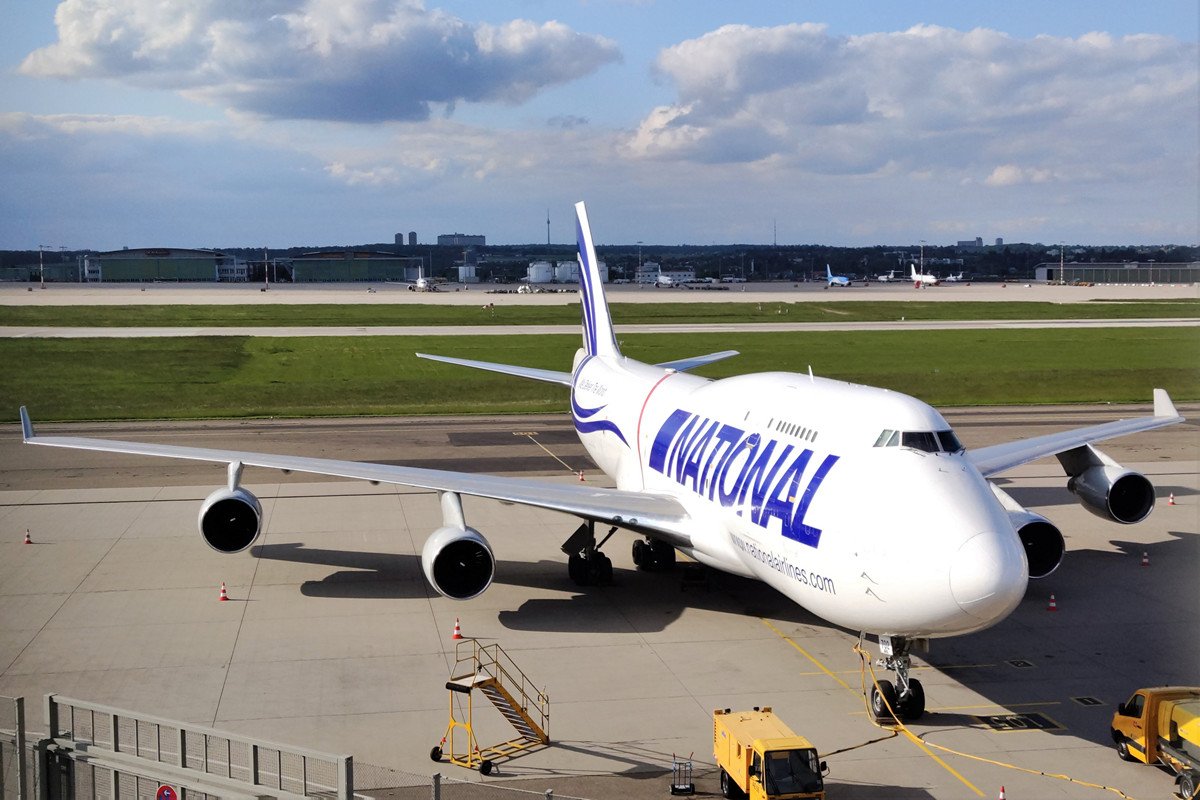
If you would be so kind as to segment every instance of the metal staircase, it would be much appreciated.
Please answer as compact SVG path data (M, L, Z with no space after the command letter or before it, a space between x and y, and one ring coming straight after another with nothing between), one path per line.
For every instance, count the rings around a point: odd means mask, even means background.
M431 751L431 758L438 762L444 757L453 764L489 774L496 761L514 757L523 750L548 744L549 698L545 691L537 689L498 644L482 645L474 640L465 640L456 645L456 663L446 687L449 691L449 724L440 744ZM473 702L475 689L482 693L514 728L519 736L499 744L481 748L476 739L473 727ZM466 695L466 718L463 722L455 716L456 695ZM457 751L455 734L461 727L466 733L465 751Z

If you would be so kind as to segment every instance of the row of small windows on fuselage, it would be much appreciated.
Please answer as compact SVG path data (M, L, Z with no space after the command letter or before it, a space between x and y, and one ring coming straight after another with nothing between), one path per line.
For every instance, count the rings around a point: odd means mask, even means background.
M940 452L955 453L964 449L954 433L949 429L940 431L920 431L914 432L906 431L884 430L877 439L874 447L905 447L925 452L935 453Z
M815 429L810 429L801 425L780 420L780 421L771 420L769 426L780 432L800 438L810 442L815 442L818 434Z

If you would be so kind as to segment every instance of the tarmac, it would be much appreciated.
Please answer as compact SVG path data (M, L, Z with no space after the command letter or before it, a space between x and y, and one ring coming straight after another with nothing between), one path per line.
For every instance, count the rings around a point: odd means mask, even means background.
M1032 586L1015 614L986 632L935 642L917 661L931 712L910 730L921 742L875 727L864 710L857 634L830 626L761 584L713 572L700 581L635 571L625 533L606 545L616 571L615 586L581 589L569 582L560 546L576 525L566 516L464 497L467 520L491 540L498 559L496 582L482 597L460 604L433 594L421 574L418 551L440 519L436 495L403 488L246 471L247 486L264 502L265 533L251 552L227 557L207 549L194 528L201 499L224 481L222 467L21 446L15 428L0 448L0 695L26 696L29 728L41 728L41 696L50 692L353 757L362 775L445 776L585 798L667 796L673 755L694 759L699 794L717 794L711 751L712 709L770 705L795 729L812 739L828 763L830 798L992 798L1005 785L1008 798L1101 797L1104 791L1037 775L1054 772L1142 797L1166 797L1173 783L1162 770L1120 762L1107 733L1113 707L1138 686L1200 682L1200 488L1196 422L1115 441L1105 451L1147 474L1159 489L1159 506L1143 524L1127 527L1097 519L1075 503L1053 458L1014 470L1002 483L1016 499L1062 527L1070 552L1059 571ZM120 436L311 454L347 451L355 458L430 464L578 480L518 432L533 431L547 448L595 481L562 416L520 418L46 425L43 433ZM550 745L505 762L489 777L428 759L448 725L447 679L455 662L454 621L469 639L500 644L551 698ZM1091 407L947 411L967 447L1142 412L1144 408ZM499 715L480 701L474 718L481 742L510 738ZM221 581L228 586L230 602L217 601Z

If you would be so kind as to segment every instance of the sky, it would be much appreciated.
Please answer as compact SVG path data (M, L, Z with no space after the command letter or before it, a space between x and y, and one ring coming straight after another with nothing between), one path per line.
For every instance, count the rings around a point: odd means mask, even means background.
M823 244L845 246L943 244L965 239L1103 245L1200 243L1200 11L1195 0L969 3L953 0L835 2L791 0L253 0L12 0L0 37L0 249L157 247L314 246L383 242L413 230L424 244L445 233L483 234L491 245L574 241L573 203L585 200L597 244Z

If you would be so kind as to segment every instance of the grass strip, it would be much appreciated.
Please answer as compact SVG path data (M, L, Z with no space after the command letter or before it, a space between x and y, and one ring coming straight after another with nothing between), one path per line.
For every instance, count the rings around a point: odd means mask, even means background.
M490 298L481 294L481 305L407 304L363 305L346 304L256 305L0 306L0 326L71 327L421 326L488 325L578 325L581 316L577 299L561 305L519 305L516 298L496 299L494 309L482 307ZM825 322L976 320L1008 320L1176 318L1200 319L1200 301L1055 303L1014 301L1001 302L938 300L826 302L808 295L802 300L783 300L767 302L623 303L616 299L610 307L616 324L692 323Z
M514 336L502 338L434 337L185 337L130 339L0 339L0 420L16 420L18 405L27 404L35 420L167 419L544 412L565 411L568 400L564 388L422 360L412 354L421 351L559 370L569 369L578 336ZM820 332L624 336L625 354L653 363L732 347L743 354L701 370L711 378L773 369L806 373L810 364L817 375L876 385L912 394L936 406L1149 401L1152 386L1166 387L1177 401L1200 400L1200 339L1194 329L1163 328L974 331Z

